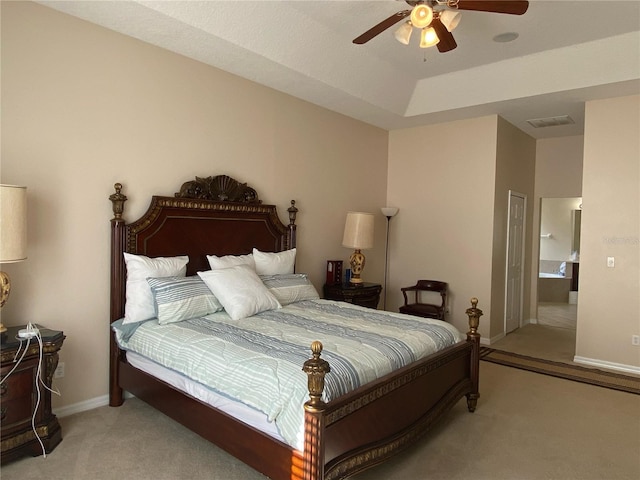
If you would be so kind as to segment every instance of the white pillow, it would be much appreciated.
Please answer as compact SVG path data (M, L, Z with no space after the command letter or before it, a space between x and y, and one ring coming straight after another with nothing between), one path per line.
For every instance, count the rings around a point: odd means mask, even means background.
M150 258L145 256L123 253L127 270L125 316L122 324L141 322L155 317L155 301L150 287L146 279L152 277L167 277L171 276L182 277L186 276L186 266L189 260L189 256L165 257Z
M255 268L258 275L269 275L290 274L294 273L295 260L296 256L296 248L280 252L262 252L254 248L253 251L253 256L255 263Z
M253 269L247 265L239 265L230 268L201 272L197 273L218 299L230 317L235 320L245 318L264 311L282 308L275 297L268 290Z
M220 257L213 255L207 255L207 259L212 270L227 268L240 265L249 265L255 271L255 262L252 254L248 254L246 255L228 255Z

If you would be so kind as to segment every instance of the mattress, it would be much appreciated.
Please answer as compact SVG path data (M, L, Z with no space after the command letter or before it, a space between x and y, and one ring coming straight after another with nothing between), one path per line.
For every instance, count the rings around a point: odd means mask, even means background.
M331 372L326 376L323 400L328 402L395 370L463 340L464 336L450 324L436 320L374 310L345 303L322 300L309 300L290 304L280 309L267 311L241 320L232 320L224 311L207 316L164 325L152 320L140 323L132 334L119 329L116 321L116 337L122 349L133 351L160 365L187 377L224 398L231 399L261 413L288 445L301 450L303 446L304 404L308 399L307 380L301 366L310 356L310 343L318 339L324 344L323 357L331 366Z
M165 367L145 357L134 352L127 352L127 362L134 367L144 372L205 403L220 410L241 421L280 441L285 442L284 438L280 435L274 422L269 421L266 414L233 399L219 393L175 371Z

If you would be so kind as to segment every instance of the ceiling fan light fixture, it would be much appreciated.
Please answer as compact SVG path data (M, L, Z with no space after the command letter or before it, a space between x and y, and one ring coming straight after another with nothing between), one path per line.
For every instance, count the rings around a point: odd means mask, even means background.
M410 19L413 26L417 28L424 28L431 24L433 17L433 12L432 8L427 5L423 4L417 4L412 10L410 15Z
M394 36L397 41L405 45L409 44L410 39L413 28L412 24L409 22L405 22L395 31Z
M462 16L459 11L447 10L443 10L445 11L440 12L439 17L441 21L445 26L450 33L456 28L460 21Z
M428 48L434 46L438 44L440 40L435 31L432 27L427 28L423 28L421 32L421 36L420 47L423 48Z

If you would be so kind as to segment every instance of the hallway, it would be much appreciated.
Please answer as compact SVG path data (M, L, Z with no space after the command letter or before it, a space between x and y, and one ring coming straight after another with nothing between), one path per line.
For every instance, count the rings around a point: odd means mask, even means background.
M491 345L492 348L544 359L566 363L572 363L575 354L577 311L577 305L564 303L538 303L538 324L528 324L516 330L497 342Z

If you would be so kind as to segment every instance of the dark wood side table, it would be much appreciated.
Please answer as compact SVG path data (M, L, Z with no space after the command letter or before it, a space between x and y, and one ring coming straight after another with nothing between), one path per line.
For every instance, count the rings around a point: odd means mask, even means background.
M15 370L5 379L15 366L14 357L20 358L27 344L26 340L22 339L22 349L18 352L20 341L16 338L19 330L25 326L8 327L1 340L1 364L0 377L3 381L0 386L1 432L1 463L3 464L25 455L37 456L42 454L42 449L34 433L32 426L32 418L37 400L37 371L40 360L40 348L37 338L31 338L25 355ZM35 416L35 428L48 454L62 441L61 429L56 416L52 414L51 399L51 392L40 384L40 403ZM58 363L58 353L65 339L64 332L47 329L37 324L42 340L43 348L41 375L44 384L51 388L53 376Z
M364 282L360 284L343 283L331 285L325 284L323 288L324 294L324 298L330 300L342 301L370 308L377 308L379 301L382 288L380 284Z

